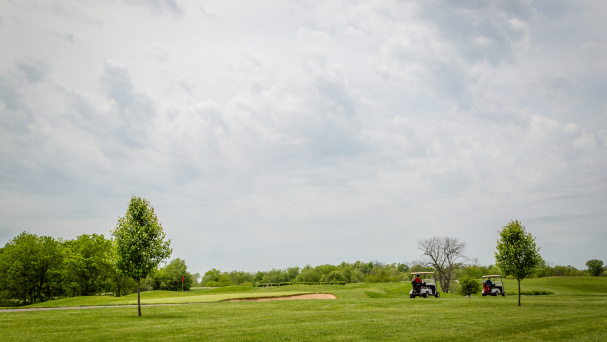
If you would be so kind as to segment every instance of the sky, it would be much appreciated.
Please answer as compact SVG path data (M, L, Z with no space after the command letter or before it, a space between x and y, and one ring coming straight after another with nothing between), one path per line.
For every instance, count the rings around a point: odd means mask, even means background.
M92 1L0 0L0 246L24 231L69 240L86 233L109 236L134 194L150 201L173 248L172 258L184 258L191 272L205 273L209 269L255 271L360 261L411 263L421 258L418 240L448 236L467 242L466 255L481 265L493 264L498 233L510 220L519 220L536 239L541 255L549 263L585 269L587 259L607 260L607 36L607 2L601 0L413 1L268 0L248 1L125 0Z

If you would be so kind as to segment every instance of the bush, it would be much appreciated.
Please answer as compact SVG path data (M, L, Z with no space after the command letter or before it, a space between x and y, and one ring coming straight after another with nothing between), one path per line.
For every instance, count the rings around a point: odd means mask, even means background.
M482 286L480 282L474 278L468 276L464 276L459 279L459 283L460 285L457 292L464 296L470 296L474 294L477 294L481 292Z

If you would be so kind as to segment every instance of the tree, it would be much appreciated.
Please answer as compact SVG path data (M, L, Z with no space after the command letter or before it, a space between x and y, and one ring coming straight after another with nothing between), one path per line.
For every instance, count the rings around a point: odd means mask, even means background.
M601 260L593 259L586 262L586 266L588 267L588 272L593 276L598 276L602 273L603 269L603 261Z
M102 291L104 287L104 282L110 274L112 266L109 259L109 255L111 255L112 243L102 235L93 234L91 235L84 234L73 240L69 240L64 243L65 249L65 262L68 279L77 286L72 287L73 295L77 293L84 296L94 295Z
M142 279L146 278L148 274L155 270L159 263L170 257L172 250L170 247L170 239L164 242L165 234L151 204L145 199L132 195L127 211L124 217L119 218L116 228L111 233L114 237L116 241L115 265L119 271L137 281L138 312L141 317L140 298L140 283Z
M526 232L524 227L518 220L511 221L499 231L500 237L497 243L497 250L495 253L496 263L505 275L513 276L518 281L518 306L520 306L520 281L532 274L542 264L543 260L539 253L539 249L536 245L535 239L531 234Z
M459 279L460 286L459 291L459 293L464 296L469 296L481 292L482 287L481 283L474 278L469 276L464 276Z
M460 262L467 259L465 255L466 243L455 238L447 237L432 237L434 238L418 241L418 247L423 253L425 258L420 262L425 266L432 266L437 273L441 287L444 292L450 292L450 284L455 271L459 267Z
M188 290L192 287L193 279L192 275L187 272L187 267L185 261L178 258L173 260L164 267L160 269L158 273L158 277L160 282L159 290L181 291L183 286L183 290ZM184 281L182 282L182 276Z
M226 272L222 272L217 269L212 269L207 271L202 278L201 283L203 286L212 287L217 287L228 286L232 285L232 281L230 277Z
M43 298L51 299L55 290L56 281L51 284L50 279L56 277L62 264L62 255L60 242L48 236L38 236L24 231L6 244L0 255L0 277L2 281L0 291L5 299L19 299L23 304L27 304L29 298L29 303L35 303L36 299L41 302Z

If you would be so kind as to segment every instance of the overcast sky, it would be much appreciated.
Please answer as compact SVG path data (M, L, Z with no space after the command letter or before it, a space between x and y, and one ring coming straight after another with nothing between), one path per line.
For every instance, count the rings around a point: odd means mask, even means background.
M150 200L174 249L172 257L185 259L190 271L203 273L212 268L249 271L355 261L410 262L420 258L417 241L435 236L452 236L468 243L467 255L484 265L493 264L498 231L511 220L519 219L535 237L545 261L585 269L585 261L595 258L607 261L607 119L607 2L602 0L408 1L232 1L126 0L91 1L0 0L0 245L24 231L68 239L94 233L109 236L119 217L125 214L132 193Z

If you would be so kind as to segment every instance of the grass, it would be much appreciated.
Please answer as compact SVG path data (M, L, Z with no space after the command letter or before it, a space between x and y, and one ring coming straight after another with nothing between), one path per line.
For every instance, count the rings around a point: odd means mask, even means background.
M592 341L607 340L607 278L544 278L524 280L521 284L522 291L551 291L553 296L523 296L521 308L517 306L516 281L506 280L507 297L488 297L474 296L470 298L445 294L439 299L407 298L411 285L404 283L366 284L351 284L344 286L312 286L296 285L274 288L234 287L191 291L183 295L179 292L148 292L142 294L142 303L199 303L188 305L160 306L142 306L143 317L138 317L136 307L52 311L0 312L0 337L3 341L62 340L132 341L145 339L159 341L183 339L207 341L361 341L376 340L391 341L414 340L450 341L479 340L556 341L563 340ZM227 298L294 294L312 292L334 293L339 298L335 300L314 300L259 302L217 302ZM136 303L136 295L121 298L101 297L87 297L43 303L35 306L113 305L123 301L126 305Z
M548 291L544 291L532 290L530 291L521 291L521 295L524 296L543 295L550 295L555 293Z

